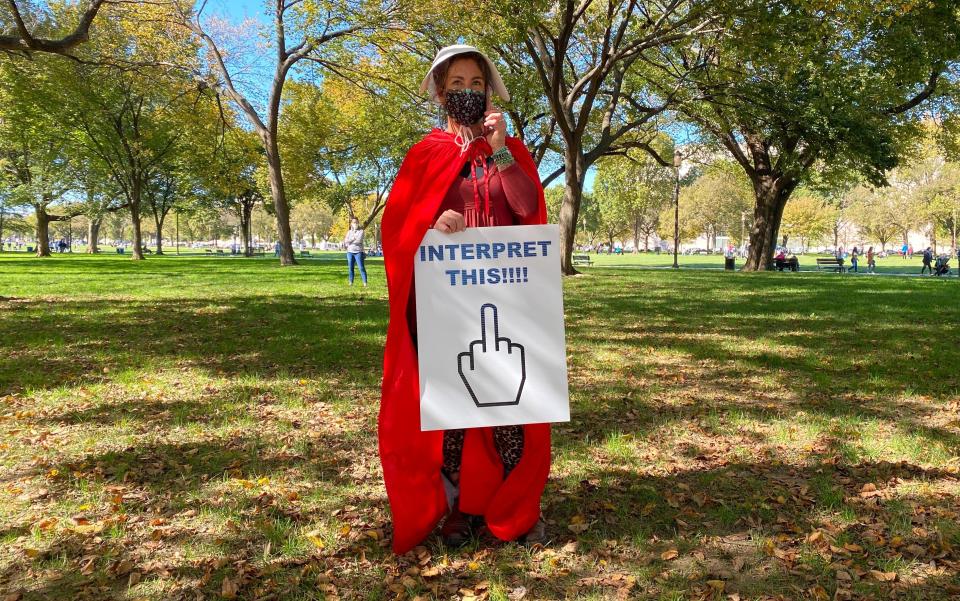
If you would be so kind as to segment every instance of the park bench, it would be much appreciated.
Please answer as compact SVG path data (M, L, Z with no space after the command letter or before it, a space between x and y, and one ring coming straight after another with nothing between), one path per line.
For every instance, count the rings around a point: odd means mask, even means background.
M300 252L300 256L303 257L311 257L311 255L310 251L302 250Z
M205 253L208 254L213 254L213 251L210 249L205 249Z
M264 249L253 249L252 254L254 256L265 256L265 252Z
M832 270L836 270L839 274L844 271L843 263L842 260L835 258L818 258L816 259L818 271L824 268L828 268Z
M594 264L588 254L572 254L572 262L574 266L582 265L586 265L588 266Z
M778 271L799 271L799 261L795 261L791 259L782 259L774 258L774 268Z
M217 249L216 252L216 254L221 255L225 255L225 253L223 249Z

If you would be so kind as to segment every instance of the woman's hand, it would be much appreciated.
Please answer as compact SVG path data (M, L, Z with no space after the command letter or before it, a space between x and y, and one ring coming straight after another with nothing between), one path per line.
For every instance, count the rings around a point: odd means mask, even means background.
M446 211L437 219L434 228L442 232L449 234L463 231L466 229L465 220L462 214L451 209Z
M484 129L487 140L490 145L494 153L505 145L506 129L506 121L501 111L488 102L488 107L485 113Z

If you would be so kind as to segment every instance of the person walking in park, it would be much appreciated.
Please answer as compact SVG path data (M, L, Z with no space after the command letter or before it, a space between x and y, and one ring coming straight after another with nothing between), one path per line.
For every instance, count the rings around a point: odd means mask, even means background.
M875 269L876 263L874 251L872 245L867 249L866 255L868 263L868 273L875 274Z
M851 270L854 272L858 272L859 251L858 247L854 246L850 255L851 259Z
M907 259L908 249L908 243L904 242L901 248L901 254L903 259L905 260Z
M390 307L379 420L379 449L393 521L393 550L401 554L421 543L446 515L441 534L449 545L469 541L473 528L483 522L490 533L502 541L522 539L529 543L544 538L544 524L540 515L540 500L550 469L550 424L420 432L416 317L413 272L415 250L429 227L450 235L470 227L546 224L544 195L534 161L521 140L507 136L504 114L489 101L492 93L507 101L510 97L494 64L473 46L457 45L440 49L420 88L441 108L441 124L409 150L395 180L383 218L383 243Z
M343 243L346 250L348 269L348 277L349 285L352 286L355 278L355 266L358 266L364 288L367 286L367 275L364 263L365 256L364 249L364 230L360 228L359 220L354 216L350 221L350 227L345 236Z
M923 267L922 265L921 274L923 274L924 270L928 270L929 274L931 275L933 274L932 265L933 255L931 247L927 247L924 251L922 257Z

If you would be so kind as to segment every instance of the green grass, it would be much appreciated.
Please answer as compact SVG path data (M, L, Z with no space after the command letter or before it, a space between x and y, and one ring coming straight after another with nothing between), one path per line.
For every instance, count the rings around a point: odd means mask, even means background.
M479 542L451 551L431 538L418 553L396 559L389 551L389 515L377 457L376 419L387 306L381 261L370 259L371 286L347 288L342 257L334 252L282 269L270 258L156 257L137 263L116 255L35 258L5 252L0 261L0 585L28 600L218 598L225 580L238 582L240 599L376 599L408 592L435 599L462 596L461 590L503 600L524 586L528 599L593 598L703 599L737 592L741 598L816 598L818 585L829 594L940 600L960 593L957 471L960 464L960 282L944 279L608 268L603 263L652 267L655 255L595 258L601 264L564 283L573 422L554 427L554 465L543 503L551 541L541 549ZM719 257L684 257L691 267ZM877 580L870 572L897 574L893 582Z

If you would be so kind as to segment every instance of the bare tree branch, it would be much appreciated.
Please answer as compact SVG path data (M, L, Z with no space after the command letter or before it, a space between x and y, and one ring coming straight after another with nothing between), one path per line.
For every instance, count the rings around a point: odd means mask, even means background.
M60 39L35 38L26 25L24 21L16 0L7 0L8 7L12 14L17 28L17 35L9 36L0 36L0 51L22 52L28 54L32 52L42 52L62 55L70 57L70 50L89 40L89 28L106 0L90 0L89 4L83 13L78 24L72 33Z

